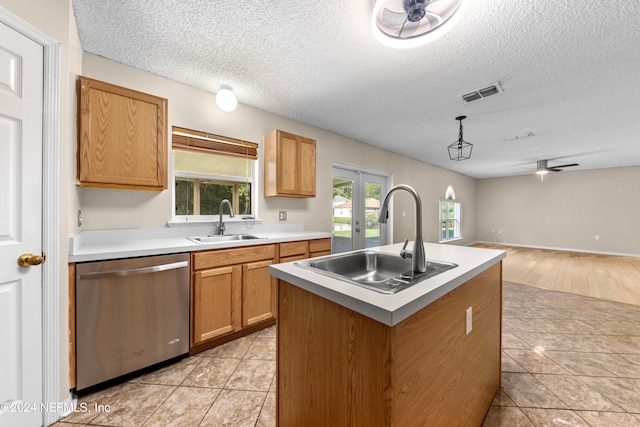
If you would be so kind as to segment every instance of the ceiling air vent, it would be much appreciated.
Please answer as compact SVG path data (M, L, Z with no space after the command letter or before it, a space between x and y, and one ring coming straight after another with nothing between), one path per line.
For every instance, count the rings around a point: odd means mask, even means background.
M462 95L464 102L467 103L483 98L503 92L502 89L498 82L494 84L479 90Z

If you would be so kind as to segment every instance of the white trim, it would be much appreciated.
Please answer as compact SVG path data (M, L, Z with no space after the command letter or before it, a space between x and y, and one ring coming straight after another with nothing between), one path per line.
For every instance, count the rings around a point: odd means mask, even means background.
M438 232L438 243L447 243L457 241L463 239L462 232L462 201L458 200L439 199L439 211L438 215L439 219ZM456 224L455 230L457 231L457 236L450 238L442 239L442 221L449 221L449 218L443 219L442 216L442 203L452 203L456 205L457 214L455 218Z
M507 243L503 242L499 243L495 242L479 240L473 243L469 243L468 246L475 244L475 243L488 244L499 246L505 246L522 247L527 248L560 251L572 252L585 253L629 257L640 258L640 254L625 253L606 251L597 251L573 248L552 247L548 246L530 245L511 243Z
M369 168L353 164L344 163L340 162L333 162L333 168L337 168L342 169L349 171L366 173L370 175L375 175L383 177L390 181L392 176L390 173ZM387 185L390 185L390 182L387 182Z
M60 43L25 21L0 6L0 22L43 46L43 163L43 250L47 255L47 261L42 266L42 316L43 388L42 393L43 403L58 402L60 391L60 233L60 77ZM43 425L50 425L61 417L60 413L43 411Z

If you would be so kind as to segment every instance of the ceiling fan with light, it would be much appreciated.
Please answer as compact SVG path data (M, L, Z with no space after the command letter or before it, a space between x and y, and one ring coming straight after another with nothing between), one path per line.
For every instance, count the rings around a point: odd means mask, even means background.
M537 167L536 174L545 174L550 171L555 172L560 172L564 170L564 168L571 167L580 166L577 163L567 164L549 167L548 164L548 160L537 160Z
M374 29L391 39L402 40L416 39L426 35L443 26L452 18L463 2L463 0L376 0L374 8Z

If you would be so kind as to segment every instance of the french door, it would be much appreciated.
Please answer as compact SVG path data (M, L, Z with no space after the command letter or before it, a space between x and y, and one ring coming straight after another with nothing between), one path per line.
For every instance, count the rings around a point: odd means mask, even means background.
M332 231L333 235L332 252L339 253L384 245L387 240L378 222L379 213L382 199L386 195L388 176L386 175L373 173L343 166L333 166L333 197L332 210L333 224Z

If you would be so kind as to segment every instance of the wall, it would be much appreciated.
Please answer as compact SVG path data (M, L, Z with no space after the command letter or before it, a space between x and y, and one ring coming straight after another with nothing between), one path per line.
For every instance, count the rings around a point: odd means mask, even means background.
M60 142L60 171L61 175L60 204L61 223L60 228L60 308L61 339L60 348L60 401L67 399L69 390L68 375L69 370L68 363L68 277L67 270L68 236L78 233L73 214L79 206L79 200L75 185L75 158L75 76L81 72L82 54L70 0L1 0L0 5L46 34L60 42Z
M224 113L216 108L213 94L171 81L82 52L70 0L0 0L0 5L60 42L61 50L60 119L61 123L60 196L60 262L61 266L60 289L60 338L60 402L68 397L68 274L68 239L83 229L103 229L165 226L171 215L171 193L166 191L159 193L81 188L76 186L76 75L83 75L169 98L169 124L211 132L260 143L264 134L277 127L317 139L318 195L315 199L259 199L260 216L265 223L278 222L277 211L287 209L289 222L302 222L308 230L331 230L331 191L333 162L349 163L394 174L394 183L407 183L414 186L422 196L424 236L433 240L437 234L437 199L443 196L447 185L452 184L463 203L464 226L463 230L464 242L475 242L476 207L476 180L398 155L381 150L341 136L241 104L234 113ZM414 237L412 200L400 194L395 201L395 211L407 211L406 219L394 213L395 242ZM85 219L83 226L79 227L76 220L78 209L82 209ZM365 151L367 160L365 165L361 160Z
M546 174L543 183L537 175L480 180L478 184L478 241L492 242L619 254L634 254L640 256L640 191L637 186L640 181L640 166L597 170L554 173ZM599 234L599 240L594 239Z
M352 164L393 174L394 183L406 183L415 187L423 199L423 218L425 239L436 240L438 217L438 199L443 197L447 186L452 183L459 199L463 201L463 235L465 243L475 241L476 180L405 157L376 148L351 139L242 104L232 113L224 113L216 107L214 94L132 68L88 53L83 53L83 76L89 77L167 98L169 107L169 124L218 134L254 142L261 144L265 134L275 128L317 139L317 197L308 199L264 198L262 186L258 188L258 214L265 224L278 222L278 210L288 210L288 222L303 222L308 230L331 231L332 167L334 162ZM81 188L81 207L84 219L83 229L102 229L144 227L164 227L171 218L171 190L162 193L89 188ZM394 197L397 212L406 211L408 216L394 215L394 242L414 237L413 202L406 194ZM259 178L264 174L260 160ZM366 151L366 164L362 160Z

